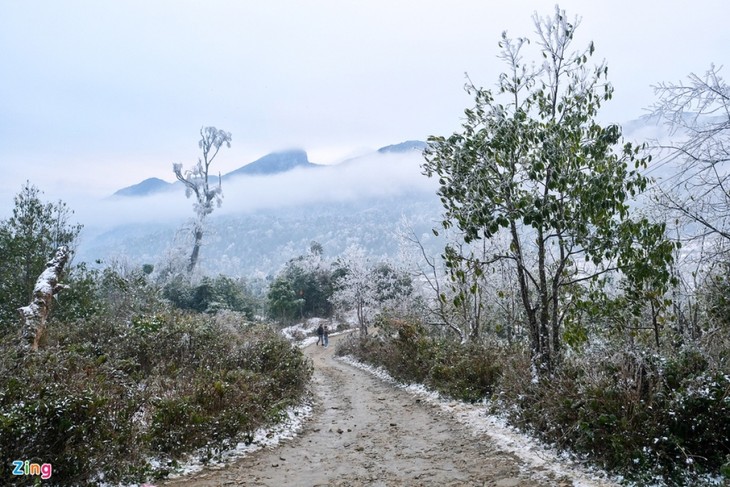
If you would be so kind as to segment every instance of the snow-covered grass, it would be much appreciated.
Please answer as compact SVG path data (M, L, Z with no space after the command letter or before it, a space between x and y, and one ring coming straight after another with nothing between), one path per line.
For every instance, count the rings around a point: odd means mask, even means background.
M284 419L276 425L256 430L251 443L240 442L230 449L222 452L214 461L204 462L200 460L206 456L206 451L201 450L192 454L166 478L173 479L200 472L203 468L218 469L224 468L237 460L264 448L276 446L282 442L295 437L301 432L305 422L312 414L311 401L307 400L298 406L287 408L284 413ZM329 325L331 321L318 318L312 318L285 328L281 330L283 336L301 348L317 342L317 336L311 336L320 323ZM155 469L163 468L163 461L154 458L147 461ZM154 487L153 483L129 484L125 487ZM330 333L331 337L345 332ZM111 487L103 482L99 485Z
M403 384L394 379L385 369L360 362L349 355L338 358L342 361L367 372L410 393L428 403L437 406L456 420L469 428L476 434L485 434L492 438L500 448L518 456L536 480L546 480L540 472L550 472L558 477L566 477L571 479L575 487L604 487L620 485L621 478L611 478L604 472L596 468L589 468L578 459L560 452L537 439L524 434L507 424L504 418L487 413L488 407L486 403L470 404L446 398L420 384Z
M200 451L197 455L191 455L189 461L185 462L177 471L167 477L171 479L197 472L205 467L212 468L222 468L243 457L264 448L275 446L286 440L296 437L302 429L306 420L312 415L312 404L308 401L295 407L287 408L284 412L284 419L279 423L273 426L256 430L251 443L239 442L231 449L221 453L220 458L203 465L199 458L205 453Z
M312 403L308 400L297 406L287 408L283 413L282 421L273 426L257 429L253 435L253 439L250 443L240 442L233 446L228 450L223 451L215 460L207 462L200 460L206 456L206 450L201 450L192 454L168 475L166 479L174 479L200 472L203 468L216 469L224 468L237 460L264 448L274 447L285 441L296 437L302 429L305 423L312 414ZM158 470L164 467L164 462L156 458L149 458L148 463L153 469ZM124 485L124 487L154 487L153 483L133 483ZM118 484L110 484L100 481L99 486L104 487L111 487Z

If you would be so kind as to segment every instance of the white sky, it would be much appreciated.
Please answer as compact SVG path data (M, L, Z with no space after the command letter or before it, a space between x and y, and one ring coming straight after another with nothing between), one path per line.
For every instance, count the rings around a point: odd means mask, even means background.
M472 102L463 90L465 71L476 84L492 87L503 67L496 58L501 31L534 38L531 13L552 14L555 1L419 0L273 0L267 1L179 0L70 1L0 0L0 218L27 178L45 192L48 199L73 200L72 194L100 197L152 176L172 181L172 162L182 162L186 168L198 158L199 127L209 124L233 133L233 146L219 155L216 170L225 173L272 151L296 147L307 150L313 163L329 163L382 146L432 135L447 135L458 129L462 113ZM728 65L730 4L725 0L624 0L602 1L572 0L559 3L570 15L583 17L575 48L596 42L596 61L606 58L616 97L601 112L604 119L619 123L638 117L653 100L652 83L681 80L691 72L703 73L711 63Z

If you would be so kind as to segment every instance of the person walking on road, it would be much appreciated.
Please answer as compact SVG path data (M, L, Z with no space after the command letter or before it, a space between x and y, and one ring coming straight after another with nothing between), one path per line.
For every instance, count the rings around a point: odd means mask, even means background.
M324 329L322 324L319 324L319 328L318 326L317 331L318 339L316 345L320 345L321 342L323 346L325 346L324 337Z
M323 345L324 347L328 347L328 340L329 332L328 327L326 324L323 329Z

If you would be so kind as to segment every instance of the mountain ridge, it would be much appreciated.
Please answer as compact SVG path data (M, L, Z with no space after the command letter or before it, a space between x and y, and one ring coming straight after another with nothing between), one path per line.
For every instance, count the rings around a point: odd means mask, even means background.
M242 175L268 175L277 174L299 168L312 168L320 166L309 161L306 151L299 149L291 149L293 150L279 151L270 153L223 176L222 180Z
M222 181L243 176L265 176L284 173L297 169L310 170L329 166L320 165L309 161L307 152L302 149L292 149L272 152L261 157L221 176ZM116 197L139 197L152 195L175 188L181 183L176 181L171 183L158 178L154 177L143 180L139 183L122 188L112 194ZM415 150L423 150L426 146L425 142L417 140L409 140L401 143L385 146L380 148L371 154L381 154L404 153ZM338 163L331 166L337 166L344 163L350 163L368 156L363 156ZM210 175L212 181L217 182L218 176Z
M170 183L159 178L153 177L144 180L139 183L118 190L112 195L115 196L129 197L142 196L146 196L164 191L170 190L174 185L174 183Z

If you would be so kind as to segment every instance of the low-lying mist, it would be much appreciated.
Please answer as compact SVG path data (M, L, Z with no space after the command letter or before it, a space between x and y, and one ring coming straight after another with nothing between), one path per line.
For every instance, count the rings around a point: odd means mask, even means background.
M233 178L224 178L222 207L215 209L213 215L230 215L313 204L351 202L364 199L396 196L407 193L436 192L436 181L421 174L422 155L417 150L408 153L388 154L373 154L336 165L294 169L284 173L262 176L240 176ZM78 221L88 227L106 228L137 223L172 222L193 217L193 198L186 198L182 186L178 184L169 190L147 196L125 197L116 196L93 202L66 200L75 211Z
M223 203L208 217L200 264L203 272L236 275L266 275L275 271L289 259L306 251L312 241L320 241L328 255L337 255L349 245L360 245L374 258L393 257L399 252L398 225L404 217L412 221L421 233L430 231L440 210L436 189L438 182L421 174L422 154L417 151L402 153L374 154L344 162L338 165L303 168L268 176L242 176L223 179ZM85 225L77 253L77 262L123 260L132 264L159 263L171 252L190 252L180 239L189 233L189 221L194 216L192 198L186 198L181 184L156 194L142 197L116 196L77 208L78 221Z

